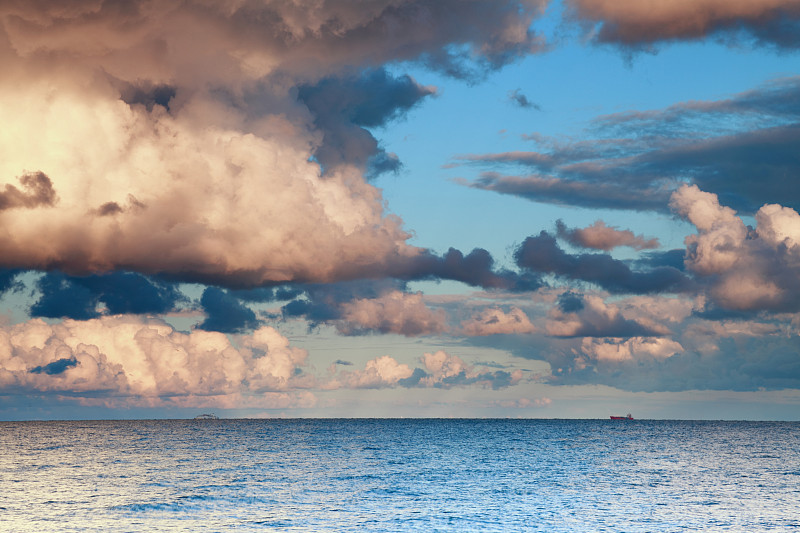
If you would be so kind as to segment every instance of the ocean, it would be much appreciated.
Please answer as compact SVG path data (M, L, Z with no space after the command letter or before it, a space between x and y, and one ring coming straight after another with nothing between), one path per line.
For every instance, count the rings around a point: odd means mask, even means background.
M0 422L0 532L92 531L282 531L323 532L368 531L541 532L800 531L800 422L397 419L262 419L256 420L201 420Z

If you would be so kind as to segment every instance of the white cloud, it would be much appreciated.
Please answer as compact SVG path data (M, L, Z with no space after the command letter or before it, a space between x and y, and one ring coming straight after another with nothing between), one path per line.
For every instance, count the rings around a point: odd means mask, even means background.
M125 401L158 403L169 397L178 403L204 405L197 397L213 398L214 404L234 406L249 397L257 398L267 392L281 392L311 386L313 379L296 373L306 362L307 351L290 346L287 339L271 327L263 327L246 336L240 336L236 345L225 334L195 330L188 334L177 331L161 320L124 316L115 316L83 321L68 320L52 325L38 319L0 329L0 384L3 388L42 392L69 391L80 393L94 393L102 399L125 397Z
M630 339L610 338L598 339L584 338L581 344L580 351L591 359L601 362L624 362L638 360L654 360L665 359L684 351L680 343L665 338L635 337Z
M774 310L796 310L800 299L800 246L800 215L792 209L773 204L763 206L756 214L757 227L751 232L732 209L720 205L716 195L704 192L695 186L684 185L672 195L671 207L697 227L699 233L686 237L687 252L686 267L703 277L707 276L705 282L709 284L709 294L713 302L725 308L741 310L769 309Z

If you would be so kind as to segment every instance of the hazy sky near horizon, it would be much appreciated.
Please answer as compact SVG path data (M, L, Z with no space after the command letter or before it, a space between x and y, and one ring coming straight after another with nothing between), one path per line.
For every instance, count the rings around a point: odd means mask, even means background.
M213 411L221 416L402 416L603 417L630 412L641 418L800 419L800 0L408 0L62 1L0 2L0 303L0 419L178 417Z

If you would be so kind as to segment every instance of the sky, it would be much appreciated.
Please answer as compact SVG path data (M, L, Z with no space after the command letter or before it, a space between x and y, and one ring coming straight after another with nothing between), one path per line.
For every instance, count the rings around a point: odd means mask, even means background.
M238 0L222 1L0 0L0 419L183 418L209 412L222 417L465 417L598 418L631 413L637 418L800 420L800 0Z

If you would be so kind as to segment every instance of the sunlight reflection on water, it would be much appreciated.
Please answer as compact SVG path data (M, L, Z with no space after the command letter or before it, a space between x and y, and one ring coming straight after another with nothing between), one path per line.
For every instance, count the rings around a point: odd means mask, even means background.
M738 422L499 420L192 420L180 421L0 422L0 531L219 531L228 529L270 531L715 531L797 531L800 526L800 423Z

